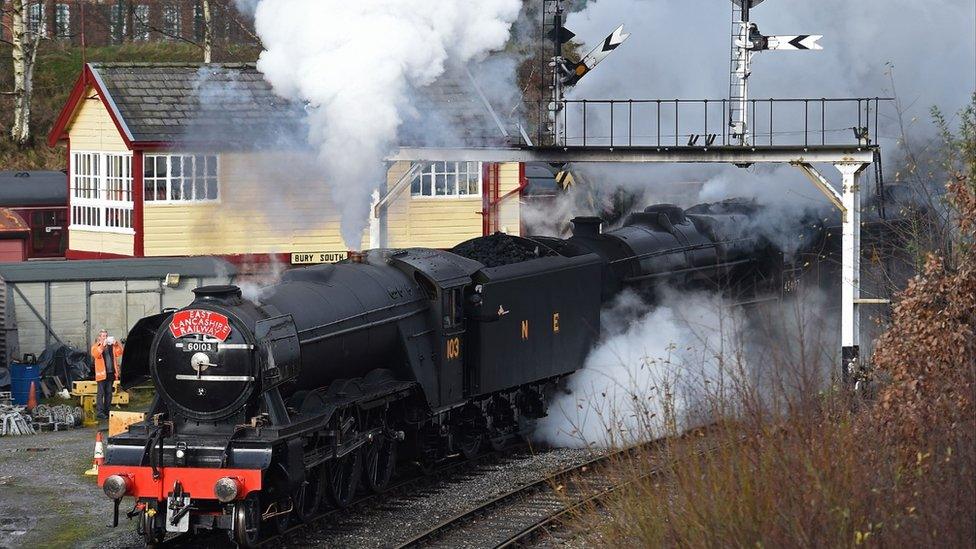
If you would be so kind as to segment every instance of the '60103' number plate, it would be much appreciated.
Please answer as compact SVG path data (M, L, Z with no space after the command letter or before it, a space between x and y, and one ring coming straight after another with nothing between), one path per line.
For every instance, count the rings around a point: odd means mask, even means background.
M215 353L218 351L218 347L217 343L211 342L206 342L184 341L182 344L184 352L202 352Z

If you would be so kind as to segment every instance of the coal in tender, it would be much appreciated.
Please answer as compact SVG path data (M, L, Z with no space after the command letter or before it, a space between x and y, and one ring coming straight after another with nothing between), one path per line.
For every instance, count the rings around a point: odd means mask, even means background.
M451 249L453 253L479 262L488 267L495 267L517 263L537 258L539 254L538 246L531 243L503 233L496 233L489 236L473 239L462 243Z

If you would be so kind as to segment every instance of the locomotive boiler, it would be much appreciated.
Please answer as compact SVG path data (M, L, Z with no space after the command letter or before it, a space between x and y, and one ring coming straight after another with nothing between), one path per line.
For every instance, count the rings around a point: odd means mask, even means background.
M158 392L147 420L110 439L98 481L117 507L127 495L136 500L128 514L147 543L155 543L171 532L223 529L242 547L258 544L263 534L315 516L322 505L347 506L359 490L384 491L398 468L411 463L426 471L450 455L475 456L487 446L500 449L546 414L547 396L580 366L600 333L600 308L625 287L653 296L659 285L700 286L758 292L782 286L784 256L774 244L744 228L758 207L742 202L726 202L687 209L662 204L631 215L618 230L604 232L598 218L576 218L571 238L490 236L463 243L450 251L428 249L374 250L342 263L291 270L254 300L245 299L235 285L197 288L194 301L182 309L142 319L131 331L123 360L123 386L151 379Z

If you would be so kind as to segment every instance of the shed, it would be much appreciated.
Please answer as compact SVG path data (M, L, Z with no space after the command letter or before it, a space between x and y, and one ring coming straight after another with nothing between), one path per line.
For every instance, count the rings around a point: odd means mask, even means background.
M12 262L23 261L27 259L27 241L31 231L23 218L14 211L8 208L0 208L0 261L8 261Z
M66 172L54 171L0 171L0 207L9 208L25 222L30 234L24 250L27 259L54 258L63 258L67 247L68 221L68 178Z
M0 171L0 206L9 208L55 206L67 207L68 199L68 182L66 173L59 171Z
M235 279L236 269L232 264L218 257L123 259L115 261L82 260L11 263L0 264L0 278L6 298L3 308L3 330L0 336L0 351L7 361L24 353L39 353L50 344L60 342L87 350L100 328L108 329L110 333L123 337L139 319L172 308L182 307L193 299L192 288L208 284L225 284Z

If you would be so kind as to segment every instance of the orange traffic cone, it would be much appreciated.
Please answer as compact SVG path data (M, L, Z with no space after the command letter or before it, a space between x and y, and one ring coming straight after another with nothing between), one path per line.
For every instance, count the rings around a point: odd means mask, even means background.
M84 474L88 476L97 476L99 467L104 461L103 439L100 431L96 431L96 436L94 448L93 463L92 467L90 469L86 470Z
M29 390L28 401L27 399L26 410L32 412L37 405L36 390L36 384L32 380Z

